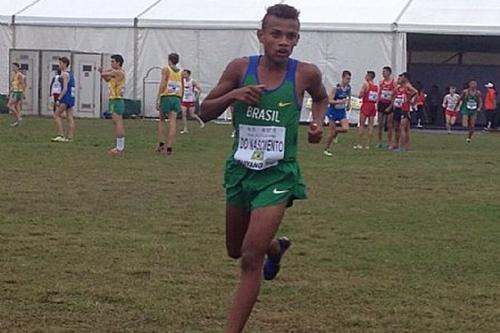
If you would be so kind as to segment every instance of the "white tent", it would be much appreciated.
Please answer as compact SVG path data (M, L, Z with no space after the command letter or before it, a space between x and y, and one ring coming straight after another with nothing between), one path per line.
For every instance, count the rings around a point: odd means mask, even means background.
M402 14L400 20L397 21L397 31L419 33L446 34L475 35L500 35L500 1L496 0L483 0L479 1L457 0L413 0L408 7Z
M267 7L279 1L261 0L187 0L177 3L172 0L72 0L63 11L58 0L5 0L0 3L0 50L4 56L0 62L0 92L6 93L8 84L7 49L63 49L103 53L119 53L124 55L127 78L126 98L142 99L143 93L143 79L150 68L164 65L169 51L181 54L181 67L190 68L206 92L214 86L226 63L235 57L258 53L260 49L255 32ZM324 73L325 83L330 87L337 81L342 70L349 69L353 72L353 89L358 90L366 70L373 69L378 73L383 65L391 65L397 73L406 69L406 33L413 32L491 34L500 35L500 1L485 0L475 5L467 0L386 0L382 1L362 0L351 2L336 0L284 0L284 2L295 6L301 10L301 39L293 56L299 59L316 63Z

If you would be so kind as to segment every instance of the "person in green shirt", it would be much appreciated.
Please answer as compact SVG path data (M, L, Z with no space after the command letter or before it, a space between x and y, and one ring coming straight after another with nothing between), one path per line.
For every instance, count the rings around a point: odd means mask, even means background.
M229 106L233 105L235 134L232 152L227 161L224 180L226 195L226 245L229 256L240 260L241 268L240 282L229 311L226 333L242 332L258 296L262 278L273 280L279 270L281 258L292 242L285 237L274 239L287 209L295 199L306 198L305 186L297 160L298 128L302 101L306 90L313 100L312 108L313 120L309 127L308 138L311 143L321 142L322 126L329 99L322 81L322 75L317 66L289 58L299 39L299 11L287 4L278 4L268 8L257 35L264 48L264 55L234 59L226 68L217 85L201 104L201 119L205 122L218 118Z
M468 88L464 90L461 95L460 108L459 106L462 116L462 123L463 127L467 129L468 135L466 139L466 143L470 143L474 133L477 116L478 112L482 109L482 105L483 103L481 93L477 88L477 80L471 80L468 84Z

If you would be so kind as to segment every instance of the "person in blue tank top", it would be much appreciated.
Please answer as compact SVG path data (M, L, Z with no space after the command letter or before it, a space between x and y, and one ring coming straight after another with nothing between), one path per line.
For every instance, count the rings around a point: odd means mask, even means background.
M56 110L53 115L55 124L57 129L57 136L51 139L52 142L71 142L74 137L75 126L74 117L75 91L75 81L73 73L69 70L70 60L66 57L61 57L59 60L59 67L61 71L62 85L62 91L56 103ZM62 121L62 115L65 111L68 124L66 135L65 133Z
M218 118L228 107L233 106L233 122L235 130L233 148L227 161L224 182L226 193L226 249L231 258L240 259L240 280L230 308L225 333L242 333L258 296L262 279L271 280L279 273L281 258L292 242L286 237L275 238L286 210L294 199L305 199L305 186L297 160L299 119L304 93L308 92L312 99L312 110L313 120L309 127L308 138L310 143L319 143L322 135L322 126L328 102L328 96L322 82L322 76L317 66L289 58L299 39L299 12L294 7L284 4L278 4L268 8L257 35L264 50L263 55L235 59L227 66L216 87L210 92L201 105L201 119L205 122Z
M329 134L324 151L324 155L329 157L333 156L330 150L332 142L337 143L337 136L341 133L347 133L349 128L349 123L347 117L347 111L350 110L351 98L351 88L350 84L351 78L351 72L345 69L342 74L342 81L334 88L329 96L329 105L327 115L329 122ZM341 127L337 129L337 122L340 122Z

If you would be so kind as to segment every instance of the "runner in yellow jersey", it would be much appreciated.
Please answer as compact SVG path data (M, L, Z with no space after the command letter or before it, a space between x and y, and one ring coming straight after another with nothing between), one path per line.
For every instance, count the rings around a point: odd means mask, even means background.
M125 131L122 117L125 109L125 105L123 99L125 83L125 73L122 68L124 61L123 57L119 53L111 56L111 69L105 69L99 68L100 76L109 84L109 110L112 114L113 123L115 124L116 146L107 152L111 155L118 155L123 153L125 148Z
M11 125L11 127L16 127L21 123L22 119L21 110L22 112L22 101L24 97L24 92L26 88L26 83L25 76L22 74L19 63L13 63L12 66L13 73L11 85L11 92L9 98L8 107L10 111L15 117L15 121Z
M167 155L171 155L176 133L176 120L177 116L181 111L181 101L183 94L183 84L182 71L177 66L179 59L179 55L175 53L171 53L168 57L168 65L162 69L162 76L158 93L156 106L158 111L160 112L160 120L158 130L158 143L156 151L160 153L165 150L164 133L165 119L169 118L169 129L167 139L166 149Z

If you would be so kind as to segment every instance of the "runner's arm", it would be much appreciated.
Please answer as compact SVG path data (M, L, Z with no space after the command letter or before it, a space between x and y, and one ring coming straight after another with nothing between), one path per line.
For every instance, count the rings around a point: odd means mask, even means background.
M308 84L306 90L312 98L312 125L316 125L320 132L325 117L325 113L329 102L327 93L325 88L322 82L322 75L320 71L316 65L308 64L306 71L306 76ZM314 130L311 134L316 135Z
M63 88L61 92L60 97L59 96L58 100L59 102L61 98L64 97L67 92L68 88L68 76L66 72L62 74L63 84Z
M415 104L416 99L418 95L418 90L410 84L409 83L408 88L411 93L410 98L410 102L411 104Z
M195 90L195 96L197 97L201 94L202 90L201 87L198 82L193 80L194 92Z
M364 95L366 90L368 87L367 83L365 81L362 86L359 94L359 98L362 99Z
M107 82L108 82L113 78L118 78L122 75L120 71L112 69L107 69L105 70L101 70L100 73L102 78Z
M259 103L261 93L264 88L264 85L245 86L238 89L248 63L248 60L244 58L240 58L234 60L227 66L215 88L208 94L201 104L201 112L200 117L202 121L206 122L218 118L234 101L241 101L250 105Z
M458 100L455 107L455 111L458 111L459 109L459 105L460 107L462 100L462 98L459 94L458 99Z

